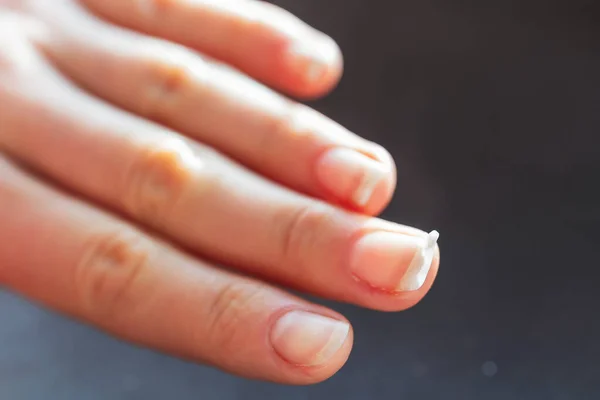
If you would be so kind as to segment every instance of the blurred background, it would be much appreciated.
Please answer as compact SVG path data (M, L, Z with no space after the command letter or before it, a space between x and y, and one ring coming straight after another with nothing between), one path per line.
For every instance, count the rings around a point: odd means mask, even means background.
M385 314L333 303L355 326L356 344L348 364L333 380L311 387L288 387L248 381L117 342L89 328L63 319L0 290L0 400L177 399L229 400L238 399L453 399L583 400L600 398L600 304L599 275L600 232L600 2L579 0L282 0L277 2L338 40L346 56L346 74L335 94L313 105L350 129L386 146L396 158L399 169L399 190L385 217L395 221L441 232L442 263L439 278L423 303L405 313Z

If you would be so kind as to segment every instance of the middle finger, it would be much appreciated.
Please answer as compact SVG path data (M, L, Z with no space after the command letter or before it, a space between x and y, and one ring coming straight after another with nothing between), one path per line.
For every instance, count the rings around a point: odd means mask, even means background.
M431 286L439 262L435 237L414 229L352 214L284 188L260 177L204 146L187 142L174 132L117 109L80 91L48 66L33 75L10 80L9 84L17 88L4 93L12 99L0 99L7 107L0 108L0 118L6 128L0 140L0 146L64 184L114 209L153 227L183 245L208 257L308 292L377 309L394 310L404 309L418 302Z
M110 25L70 2L61 2L51 9L45 8L38 11L51 27L42 45L61 69L87 89L117 105L146 118L154 120L186 134L227 154L265 176L301 192L371 215L377 214L389 203L395 184L395 169L390 155L380 147L357 136L312 109L293 102L224 65L204 59L185 48Z

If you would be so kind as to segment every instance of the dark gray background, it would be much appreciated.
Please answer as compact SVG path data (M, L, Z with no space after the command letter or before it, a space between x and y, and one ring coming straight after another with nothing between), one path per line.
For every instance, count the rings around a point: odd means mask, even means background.
M314 387L294 388L246 381L119 343L87 328L41 310L0 291L0 400L69 399L319 399L475 399L575 400L600 398L600 338L598 272L600 151L597 131L600 127L600 3L593 1L571 0L281 0L281 4L338 39L346 55L346 76L335 94L315 106L348 127L387 146L398 161L400 186L397 196L385 216L392 220L442 232L443 262L438 281L422 304L403 314L384 314L341 305L333 305L349 317L356 329L356 348L347 366L332 380Z

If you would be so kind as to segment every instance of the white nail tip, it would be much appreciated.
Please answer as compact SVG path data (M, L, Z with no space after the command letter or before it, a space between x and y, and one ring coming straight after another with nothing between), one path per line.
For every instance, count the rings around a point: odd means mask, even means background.
M356 205L360 207L365 207L368 203L372 196L375 190L380 182L385 179L388 173L387 169L382 165L378 168L372 168L366 169L360 185L356 190L353 197L353 200Z
M434 230L428 234L427 243L427 248L434 248L437 243L437 242L439 239L440 235L438 231Z
M423 244L423 247L417 252L399 285L398 290L403 291L414 291L420 289L426 281L428 274L430 270L435 252L437 242L439 239L439 232L433 231L429 233Z
M323 347L317 354L315 358L316 364L320 364L324 363L330 359L342 346L346 340L350 329L349 325L345 323L338 323L331 334L331 336L327 342Z

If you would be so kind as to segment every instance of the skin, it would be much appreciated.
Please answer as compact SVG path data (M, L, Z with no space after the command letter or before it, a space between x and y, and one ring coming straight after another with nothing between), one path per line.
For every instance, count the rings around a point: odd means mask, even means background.
M391 199L396 179L392 156L379 146L358 136L322 115L290 98L317 98L331 91L341 77L343 62L335 42L274 5L248 0L39 0L0 0L0 239L0 284L37 302L131 342L217 367L240 376L289 384L312 384L329 378L345 364L352 346L353 332L342 315L289 294L280 286L381 311L402 311L418 303L430 289L440 264L438 247L424 286L408 293L368 284L353 273L354 254L362 237L373 232L389 232L420 240L426 237L426 232L376 218ZM332 352L312 348L304 335L291 334L284 315L303 316L309 314L332 319L342 341ZM378 179L363 205L352 196L361 182L356 164L333 167L323 161L331 149L350 149L376 166ZM393 249L396 276L408 268L416 249L400 244ZM324 45L328 51L319 65L293 49ZM374 251L361 252L360 261L375 270L391 256Z

